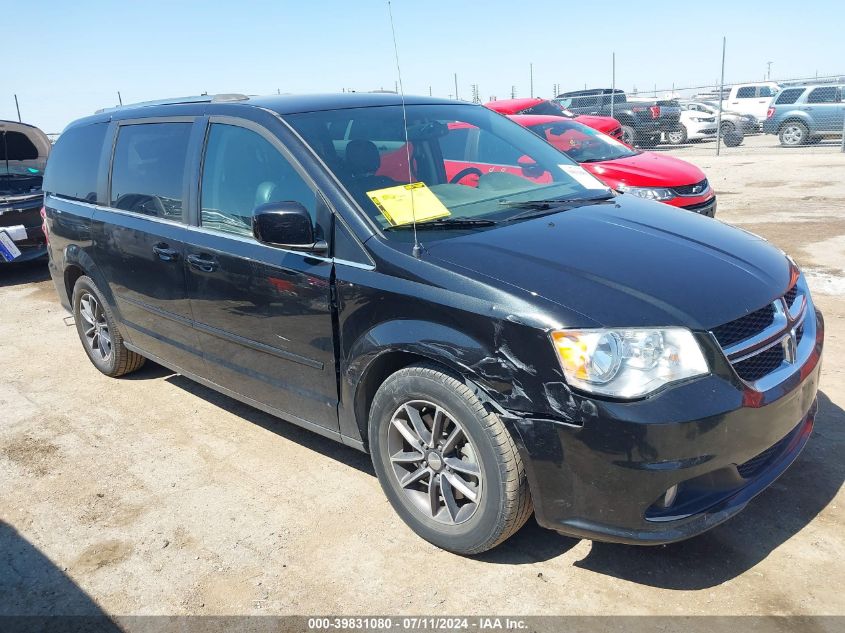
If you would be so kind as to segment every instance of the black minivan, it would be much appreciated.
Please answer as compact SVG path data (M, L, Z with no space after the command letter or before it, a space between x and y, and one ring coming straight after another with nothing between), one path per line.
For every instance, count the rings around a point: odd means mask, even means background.
M200 97L111 109L74 123L59 137L43 181L51 270L62 303L72 311L83 347L97 369L110 376L125 375L150 359L225 394L371 454L375 470L396 513L419 535L446 550L481 553L508 538L534 513L539 524L569 535L634 544L666 543L699 534L736 514L795 460L813 430L824 328L801 272L789 257L760 238L714 220L610 190L533 133L482 106L437 99L360 93L322 96Z

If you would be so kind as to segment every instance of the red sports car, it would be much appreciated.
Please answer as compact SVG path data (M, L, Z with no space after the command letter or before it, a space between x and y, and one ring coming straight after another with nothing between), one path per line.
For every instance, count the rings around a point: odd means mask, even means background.
M547 115L571 119L622 141L622 128L620 123L614 118L606 116L586 115L576 115L555 103L546 99L536 98L517 98L519 99L497 100L486 103L485 107L506 115Z
M542 137L613 189L665 203L714 218L716 207L716 197L704 173L697 167L685 161L660 153L639 151L574 120L548 115L514 115L508 117Z

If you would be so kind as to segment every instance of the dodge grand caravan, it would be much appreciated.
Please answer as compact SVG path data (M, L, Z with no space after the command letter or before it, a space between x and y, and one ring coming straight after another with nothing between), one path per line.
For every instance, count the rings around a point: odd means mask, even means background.
M150 359L227 395L370 454L384 492L400 517L422 537L456 553L479 553L509 538L533 512L541 525L568 535L627 543L666 543L699 534L737 513L796 459L813 430L824 328L802 274L791 259L759 237L698 215L611 190L535 134L482 106L428 98L406 98L390 94L349 94L329 96L211 97L114 109L71 124L57 142L44 181L50 267L62 303L72 311L83 348L96 368L110 376L128 374ZM473 139L456 154L449 131L470 126Z

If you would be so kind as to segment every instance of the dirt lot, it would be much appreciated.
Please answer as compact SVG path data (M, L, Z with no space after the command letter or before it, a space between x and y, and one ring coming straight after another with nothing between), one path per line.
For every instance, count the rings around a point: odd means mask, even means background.
M314 613L453 614L845 614L845 492L845 328L845 157L832 146L789 152L759 137L717 159L711 144L671 150L705 168L719 195L718 217L764 236L792 254L805 269L827 321L827 346L817 429L799 461L737 518L694 540L672 546L643 548L578 541L539 529L532 521L505 545L478 558L461 558L434 548L411 533L389 508L366 456L258 412L151 364L132 377L117 381L100 375L87 359L41 265L0 270L0 613L89 613L99 608L110 614L310 614Z

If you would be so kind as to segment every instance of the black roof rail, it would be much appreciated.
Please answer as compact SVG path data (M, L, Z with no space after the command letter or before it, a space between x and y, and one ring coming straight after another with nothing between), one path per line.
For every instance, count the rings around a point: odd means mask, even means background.
M191 96L161 99L134 103L98 109L95 114L99 114L105 112L137 107L145 107L163 105L171 105L201 103L221 103L242 101L250 98L246 95L235 93L223 93L225 94Z

